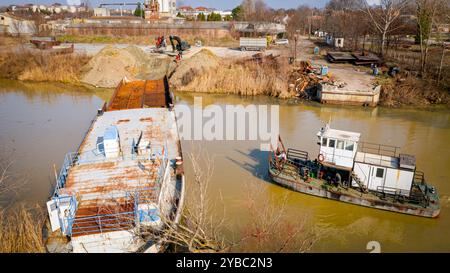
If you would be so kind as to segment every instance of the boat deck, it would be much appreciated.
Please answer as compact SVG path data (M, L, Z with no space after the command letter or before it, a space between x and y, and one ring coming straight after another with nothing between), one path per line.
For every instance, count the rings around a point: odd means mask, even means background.
M168 98L163 79L158 81L137 81L128 83L122 82L116 90L107 111L98 115L93 122L77 152L70 155L74 162L68 171L64 186L58 190L58 196L75 196L77 201L77 209L74 218L72 237L105 232L101 227L108 226L113 230L123 230L131 228L132 219L128 219L136 208L130 197L139 193L140 197L144 196L147 202L158 203L161 188L160 179L165 169L164 161L169 162L180 155L179 144L175 113L165 106ZM117 129L120 141L120 151L118 156L110 158L105 156L104 141L105 131L113 126Z
M107 111L112 111L128 109L134 109L150 107L168 107L168 101L169 101L167 89L168 84L166 79L159 80L148 80L144 81L122 82L118 85L111 101L108 106Z
M271 167L269 170L269 174L276 182L296 191L330 199L337 200L345 202L379 209L428 217L437 217L440 208L439 201L439 197L436 193L432 194L427 191L427 195L431 202L428 207L424 207L420 204L405 202L401 203L388 199L391 197L380 198L380 196L372 192L363 193L356 188L345 188L341 186L331 186L324 180L313 178L308 178L308 181L303 180L299 173L298 168L291 164L284 164L281 171L275 169ZM413 189L414 191L425 190L419 186Z

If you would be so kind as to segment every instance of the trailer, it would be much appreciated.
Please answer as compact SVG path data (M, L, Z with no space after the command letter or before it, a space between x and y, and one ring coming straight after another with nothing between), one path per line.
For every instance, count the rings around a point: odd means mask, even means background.
M240 47L241 51L251 50L260 51L264 51L266 48L267 50L267 39L265 38L251 38L241 37L240 40Z

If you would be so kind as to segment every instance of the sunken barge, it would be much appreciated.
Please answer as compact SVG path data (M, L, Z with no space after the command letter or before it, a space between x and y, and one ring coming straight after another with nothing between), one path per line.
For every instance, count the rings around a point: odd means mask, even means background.
M180 220L183 204L185 187L182 152L173 104L173 97L166 78L161 80L133 81L122 80L116 89L111 101L99 110L77 151L66 155L60 171L56 178L56 186L52 197L47 203L50 227L49 234L46 245L49 252L72 252L76 253L105 252L139 252L152 253L164 251L164 229L176 226Z
M397 147L360 142L360 134L351 132L332 129L327 125L317 133L320 148L318 158L311 161L307 152L294 149L286 149L280 137L277 146L269 155L269 177L276 183L295 191L320 197L362 206L411 215L434 218L440 214L440 205L438 193L434 187L426 183L424 173L416 170L415 156L400 153Z

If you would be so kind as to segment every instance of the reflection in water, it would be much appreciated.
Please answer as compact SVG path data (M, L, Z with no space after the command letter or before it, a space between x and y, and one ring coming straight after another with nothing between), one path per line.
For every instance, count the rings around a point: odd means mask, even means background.
M59 85L37 84L34 88L29 84L25 84L18 82L0 80L0 147L5 153L0 156L5 156L6 153L12 153L13 165L13 173L28 177L27 182L18 193L17 198L23 200L42 203L47 199L54 183L54 177L53 164L58 170L66 152L75 151L97 110L104 101L83 89L75 90Z
M293 192L271 183L267 176L267 152L260 152L260 143L256 141L183 141L183 151L186 157L191 152L203 152L214 157L214 172L209 189L210 198L224 204L226 211L227 228L237 230L244 225L249 215L245 208L246 188L256 187L263 192L260 202L281 199L288 193L287 214L293 219L310 215L315 226L325 231L323 238L314 247L312 251L367 252L366 246L369 241L380 241L382 251L450 251L450 209L449 205L450 185L447 181L450 175L448 165L450 161L450 113L449 109L427 110L348 107L329 106L291 101L284 101L263 97L245 98L237 96L219 95L203 95L203 106L214 104L222 105L229 104L280 104L280 133L286 145L308 151L311 157L317 156L316 132L331 118L333 127L361 132L364 141L380 143L402 147L403 152L416 155L418 168L425 172L429 182L436 185L442 197L443 207L439 219L428 219L392 213L350 205ZM95 92L59 86L22 85L16 82L0 83L0 144L14 149L15 170L29 174L30 181L18 195L19 199L44 203L54 184L53 163L59 168L65 153L76 150L97 110L110 95L112 91ZM177 94L176 103L192 105L194 96L188 94ZM187 183L192 180L192 171L186 165ZM217 209L222 212L223 207L219 205Z

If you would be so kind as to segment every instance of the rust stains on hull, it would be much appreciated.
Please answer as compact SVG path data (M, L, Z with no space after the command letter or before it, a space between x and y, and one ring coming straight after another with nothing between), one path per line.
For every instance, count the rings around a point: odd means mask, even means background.
M327 190L320 187L313 186L305 182L300 181L296 179L288 178L276 173L269 169L269 177L276 183L282 186L295 191L298 192L347 203L372 208L388 211L424 217L433 218L437 218L441 210L437 207L427 207L415 206L398 203L393 203L381 200L366 198L361 194L360 196Z

